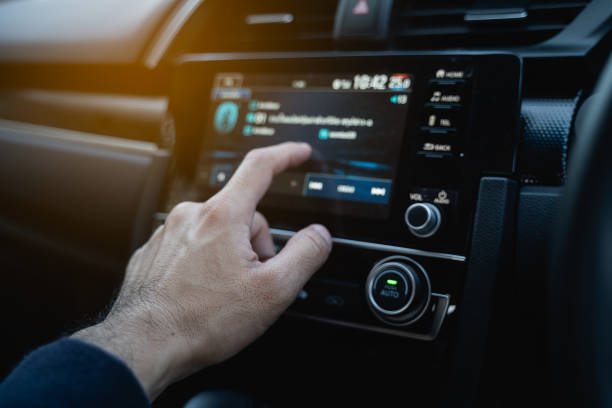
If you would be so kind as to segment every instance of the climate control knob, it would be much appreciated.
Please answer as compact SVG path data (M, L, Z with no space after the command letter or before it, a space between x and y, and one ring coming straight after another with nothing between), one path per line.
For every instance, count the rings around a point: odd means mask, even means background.
M417 321L424 313L429 304L431 295L431 286L427 274L421 265L409 258L401 256L395 256L384 259L376 264L370 272L366 281L366 298L371 309L378 318L389 324L396 325L408 325Z
M435 205L428 203L414 203L408 207L405 213L405 221L410 231L416 236L420 238L426 238L435 234L441 225L442 218L439 210Z

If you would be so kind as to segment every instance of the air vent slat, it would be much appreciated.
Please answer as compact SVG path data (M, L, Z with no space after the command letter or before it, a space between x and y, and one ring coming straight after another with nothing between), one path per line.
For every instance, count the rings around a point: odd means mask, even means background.
M393 24L392 34L398 46L403 47L403 40L411 48L439 46L439 47L458 46L466 47L486 45L490 46L520 44L532 44L546 40L565 28L587 5L589 1L561 0L504 1L504 7L495 8L497 4L493 1L485 2L476 2L469 0L459 0L452 2L445 0L440 1L430 0L404 0L399 9ZM521 10L521 19L486 19L470 18L481 14L494 14L498 9L501 15L513 9ZM471 7L476 3L487 5L482 11Z
M447 26L449 27L433 28L408 28L401 31L399 35L410 36L421 36L442 35L465 34L470 33L469 29L465 27L459 26Z
M566 3L562 3L558 4L556 3L552 4L548 3L537 4L537 3L529 5L529 10L556 10L569 9L580 8L580 9L585 8L586 2L570 2Z
M451 9L439 9L417 10L412 10L403 12L401 16L405 18L406 17L425 17L438 16L455 15L459 15L463 16L468 10L467 8L453 8Z
M515 28L492 30L472 30L466 27L459 26L439 28L425 28L405 29L400 32L400 35L409 36L420 36L443 35L457 35L470 34L474 35L483 34L493 34L514 33L518 33L526 31L530 32L537 31L558 31L564 27L564 25L547 24L549 25L541 24L536 25L530 25L519 28Z
M210 50L229 51L255 51L274 50L319 48L325 43L331 44L333 40L333 30L337 1L333 0L319 1L284 0L260 0L254 1L232 0L224 0L216 3L216 9L211 13L212 23L216 29L214 37L205 39L205 47ZM252 24L253 16L276 16L274 15L291 16L275 23L272 18L268 24L265 18L256 18L257 24Z

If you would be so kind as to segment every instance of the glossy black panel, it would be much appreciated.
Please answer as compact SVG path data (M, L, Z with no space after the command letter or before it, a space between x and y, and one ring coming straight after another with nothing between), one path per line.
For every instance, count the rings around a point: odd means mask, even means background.
M183 199L205 200L216 190L207 186L210 174L202 170L202 155L210 141L206 136L211 122L209 102L214 78L218 72L238 72L252 74L394 72L408 72L414 77L403 140L397 148L400 152L399 166L394 181L388 215L384 219L359 216L348 210L341 215L328 214L299 207L295 197L275 198L273 207L267 198L259 206L273 227L296 230L315 221L326 225L335 237L460 254L467 254L469 232L480 178L485 174L513 174L517 139L518 109L521 81L521 59L509 54L481 55L428 55L406 54L358 55L333 53L325 55L292 56L267 55L231 56L191 55L180 60L170 104L177 125L176 172L169 188L168 208ZM440 230L431 238L418 238L411 234L404 221L405 209L416 201L428 201L439 207L443 220Z

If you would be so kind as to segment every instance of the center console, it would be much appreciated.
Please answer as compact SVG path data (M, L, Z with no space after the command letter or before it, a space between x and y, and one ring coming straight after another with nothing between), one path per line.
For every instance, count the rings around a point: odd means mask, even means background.
M273 237L280 248L299 229L314 222L326 225L334 237L334 248L329 260L304 289L287 314L304 318L422 340L434 340L445 326L443 322L461 306L472 226L480 181L483 176L511 176L514 171L521 78L521 60L511 54L349 54L330 53L324 54L273 55L249 54L187 55L180 59L170 107L177 129L174 176L167 189L167 210L181 200L205 200L225 185L246 153L253 148L289 141L307 141L314 149L310 161L277 177L259 208L269 221Z

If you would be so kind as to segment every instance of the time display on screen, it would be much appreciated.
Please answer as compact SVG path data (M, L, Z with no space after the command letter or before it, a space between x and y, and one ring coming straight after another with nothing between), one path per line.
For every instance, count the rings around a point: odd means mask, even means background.
M334 78L332 82L332 88L335 90L376 90L385 91L389 90L394 91L404 91L411 88L411 77L407 74L395 74L391 75L383 74L356 74L351 78Z

